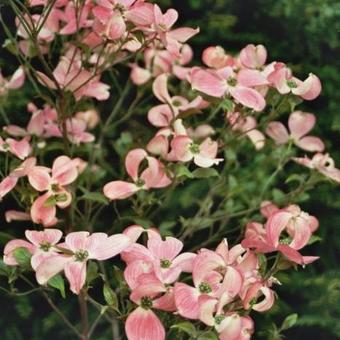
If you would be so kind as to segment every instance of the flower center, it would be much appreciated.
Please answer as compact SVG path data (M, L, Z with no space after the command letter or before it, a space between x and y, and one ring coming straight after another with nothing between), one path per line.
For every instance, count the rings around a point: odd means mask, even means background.
M141 307L147 310L148 309L150 309L152 307L153 303L151 298L147 296L145 296L141 298Z
M287 83L288 87L293 88L297 88L297 85L295 81L293 80L287 80Z
M172 102L173 106L177 107L181 106L181 102L179 100L175 100Z
M167 259L161 259L160 262L161 268L169 268L171 265L171 261Z
M237 82L237 79L234 77L229 77L227 80L227 84L231 86L236 86Z
M75 260L79 262L83 262L89 255L88 251L84 250L80 250L74 253Z
M45 251L45 252L49 251L50 247L51 249L51 244L48 242L42 242L41 244L40 242L40 246L39 244L41 250Z
M137 187L143 187L145 183L146 182L142 179L137 179L137 181L135 183Z
M225 319L225 316L223 315L218 315L213 319L215 319L215 323L218 325L222 323L221 322Z
M53 192L58 192L59 188L59 185L57 184L53 184L52 183L51 188Z
M200 293L204 294L208 294L212 292L211 286L207 283L206 282L202 282L201 284L200 282L199 289Z
M199 145L195 143L191 143L189 147L189 151L190 149L191 153L196 154L198 154L200 150Z

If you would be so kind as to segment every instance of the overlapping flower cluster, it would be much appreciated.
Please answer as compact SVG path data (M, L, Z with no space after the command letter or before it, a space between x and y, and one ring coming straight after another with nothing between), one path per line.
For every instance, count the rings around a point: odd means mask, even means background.
M87 232L88 225L75 226L59 216L61 210L71 210L79 192L77 183L90 161L74 155L81 143L96 143L96 132L91 130L99 125L101 117L94 103L110 98L110 84L101 80L104 73L119 64L127 65L132 83L139 87L152 84L152 93L159 103L148 110L144 118L157 130L147 143L129 151L125 158L125 169L130 179L116 178L97 190L111 200L126 199L140 191L165 188L176 182L177 166L208 168L222 164L224 143L210 119L205 119L210 111L223 111L228 132L248 137L258 151L265 147L267 134L278 147L287 144L288 148L294 145L307 152L315 152L313 158L293 157L294 161L340 183L340 171L328 155L323 153L326 145L317 137L308 135L315 125L315 115L297 110L288 117L288 129L280 121L259 122L269 115L266 107L272 91L282 98L296 97L313 101L321 92L321 82L311 73L304 81L296 78L289 67L281 62L267 63L267 51L263 45L247 45L236 55L227 54L222 47L214 46L205 49L202 56L204 67L189 66L194 52L186 42L200 30L186 27L173 28L178 16L177 10L170 9L163 13L158 5L142 0L86 0L82 2L31 0L27 12L16 19L19 52L42 61L61 40L63 46L54 66L43 62L39 70L19 68L9 80L0 75L0 99L6 99L10 91L22 87L27 72L54 99L43 105L27 104L30 120L25 127L7 123L0 135L0 149L10 162L0 183L0 200L13 190L24 204L25 211L10 210L6 212L6 221L18 220L29 221L48 229L41 231L28 229L25 233L26 239L11 240L4 248L4 263L10 266L19 266L16 251L23 248L29 253L31 266L40 285L45 285L56 275L63 273L69 282L71 291L77 295L88 288L86 281L87 263L94 260L103 261L120 254L125 265L124 278L130 290L130 299L135 307L126 314L125 330L129 340L164 340L166 331L155 310L160 310L188 319L199 321L215 330L221 340L249 340L254 330L254 323L249 314L251 310L262 312L269 310L275 302L274 284L280 284L275 277L280 261L301 265L312 263L318 257L302 255L300 251L309 243L319 221L293 204L281 209L271 202L263 202L261 211L265 221L248 222L242 242L231 247L224 239L215 250L201 249L197 253L182 252L183 244L176 236L163 238L155 228L145 229L137 225L129 226L121 234L109 235L103 232ZM72 146L72 157L67 148L46 165L41 156L52 139ZM262 263L268 252L277 259L269 270L263 268ZM180 81L184 90L176 93L173 85ZM205 118L192 122L191 117L199 113ZM146 247L139 241L147 234ZM90 164L98 169L100 164Z

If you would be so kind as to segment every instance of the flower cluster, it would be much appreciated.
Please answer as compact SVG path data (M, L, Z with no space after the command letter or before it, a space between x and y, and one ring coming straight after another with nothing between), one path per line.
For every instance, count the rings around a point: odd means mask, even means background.
M12 122L7 114L0 138L1 166L0 200L10 193L17 206L5 213L6 222L22 221L36 225L25 230L26 239L12 239L5 245L3 262L8 266L19 268L21 276L32 269L42 292L47 293L55 278L66 278L73 293L79 295L80 305L92 300L98 308L99 303L90 297L90 264L122 255L117 265L124 274L111 281L104 264L96 266L97 274L119 299L105 299L120 320L125 320L125 331L129 340L162 340L166 338L166 327L182 318L204 327L222 340L249 340L256 328L250 313L268 311L275 303L275 284L280 284L277 273L292 266L310 264L319 257L302 255L302 249L311 242L319 224L317 219L300 209L297 196L324 179L320 174L340 184L340 173L329 154L323 154L326 145L319 137L308 135L317 122L314 114L294 109L303 100L313 100L321 94L320 79L312 73L301 81L285 63L268 60L265 46L249 44L236 54L229 54L221 46L209 46L202 53L203 66L191 66L193 51L187 41L199 32L198 28L174 27L179 15L175 9L161 10L157 4L142 0L99 0L67 1L30 0L24 11L13 4L16 13L14 42L19 60L25 60L9 80L0 75L0 100L6 100L12 90L22 88L23 95L29 79L37 96L26 101L28 114L24 123ZM312 170L310 177L298 177L299 187L276 200L269 190L290 160ZM256 165L265 157L277 168L270 174L265 166L258 173L249 163ZM249 177L253 198L248 200L249 192L242 187ZM198 189L185 183L196 179L204 180ZM229 221L235 222L237 231L226 227ZM282 114L288 114L288 129L283 123ZM160 222L160 229L153 228L155 218ZM297 153L302 151L315 154L309 157ZM126 221L137 223L126 228ZM125 74L125 89L120 85ZM125 158L125 170L119 167ZM171 197L175 203L168 209ZM262 215L251 215L260 209ZM170 321L161 316L165 312ZM152 96L143 96L148 90ZM257 150L252 154L247 148ZM111 113L105 111L113 106Z

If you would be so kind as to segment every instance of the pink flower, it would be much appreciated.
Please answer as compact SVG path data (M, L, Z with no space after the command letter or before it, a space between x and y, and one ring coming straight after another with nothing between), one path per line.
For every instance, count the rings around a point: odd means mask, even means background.
M176 283L174 290L175 301L179 314L187 318L194 319L198 319L201 312L200 301L204 296L209 296L220 301L222 308L226 304L231 302L238 295L242 288L243 278L241 272L229 264L233 257L232 252L225 251L221 254L219 249L215 252L203 249L194 259L192 276L195 288L183 283Z
M49 230L42 231L26 230L25 235L29 242L22 240L18 239L9 241L6 245L4 251L4 260L5 264L10 265L18 265L14 255L14 251L19 248L25 248L32 254L31 261L31 265L34 270L47 258L53 255L57 254L58 250L54 247L60 240L62 236L62 232L57 229L47 229Z
M229 66L233 66L234 64L234 59L230 55L226 54L225 50L220 46L212 46L205 49L202 54L202 60L204 64L211 68L218 69L225 68L223 67Z
M297 78L292 76L292 71L282 63L277 63L274 67L274 71L268 75L268 79L281 94L286 94L290 92L301 97L306 100L312 100L318 97L321 91L322 86L320 81L318 77L311 73L309 75L307 79L303 82Z
M235 74L231 67L226 67L218 70L206 70L198 68L193 68L190 77L190 81L193 89L197 90L210 96L221 98L228 94L229 94L236 100L245 106L253 109L256 111L262 111L266 105L265 100L261 94L254 89L250 88L250 86L258 86L268 84L261 74L254 73L251 78L243 73L241 78L242 73ZM253 79L250 85L249 79ZM245 71L248 73L253 71Z
M216 141L212 141L210 138L206 138L201 144L194 143L192 139L187 136L183 135L179 135L174 137L171 143L172 150L176 160L183 162L188 162L194 159L194 163L200 167L207 168L219 163L224 160L221 158L216 158L218 150L218 146Z
M263 133L257 129L256 130L257 123L255 118L251 116L242 117L239 112L227 112L227 118L231 125L232 130L240 131L248 137L251 141L257 150L259 150L263 148L265 144L265 137Z
M22 67L19 67L13 74L9 80L8 80L2 76L0 69L0 97L6 95L8 91L8 90L17 89L23 86L25 79L25 75L24 71Z
M6 140L3 140L0 136L0 152L6 152L8 151L17 157L22 160L28 157L29 154L31 153L32 149L29 143L30 139L30 137L25 137L22 139L18 141L12 138L6 138Z
M5 219L7 223L9 223L13 221L30 221L31 219L30 214L25 212L13 210L9 210L5 212Z
M52 89L57 89L57 84L62 89L67 90L72 92L77 100L79 100L83 97L93 97L100 101L108 99L109 95L109 86L99 81L99 76L95 75L83 68L80 60L75 60L71 61L68 57L63 56L53 73L55 81L51 79L41 72L37 72L38 80L44 85Z
M258 312L263 312L271 309L274 304L275 300L275 295L273 290L269 288L261 281L257 281L249 286L247 290L243 299L244 309L249 309L250 308ZM257 300L262 294L264 297L260 302L252 303Z
M305 136L310 132L314 126L316 120L313 114L300 111L296 111L290 114L288 122L290 132L289 134L287 130L283 124L279 122L270 122L265 132L279 145L288 143L290 139L294 142L294 144L304 150L312 152L322 152L324 149L324 143L318 137L310 136Z
M153 339L158 340L165 340L165 331L162 324L156 315L151 309L152 308L168 311L174 311L175 307L173 303L173 296L172 291L159 281L153 274L140 277L138 286L133 290L129 298L139 306L128 317L125 324L125 328L126 334L129 340Z
M33 223L40 223L46 226L54 225L57 221L55 217L56 213L56 205L60 208L64 208L70 205L72 198L70 192L64 187L70 184L78 177L78 167L79 159L73 159L73 160L66 156L59 156L53 163L52 169L40 166L35 166L28 174L28 178L29 182L33 188L40 192L46 192L43 195L38 197L34 202L31 208L31 215Z
M334 161L328 154L324 154L318 153L314 155L312 159L307 158L309 157L299 158L293 158L294 161L298 163L311 169L316 170L325 176L336 182L340 183L340 169L336 169Z
M133 149L127 155L125 161L125 167L127 172L135 183L133 183L122 181L114 181L106 184L103 189L105 196L112 200L119 199L124 199L129 197L140 190L148 190L152 188L160 188L168 186L171 182L164 169L164 165L154 157L150 157L143 149ZM139 175L139 170L144 159L147 160L148 164L147 168Z
M156 233L149 233L147 248L139 244L134 244L122 253L123 260L126 261L127 265L124 275L127 282L132 290L136 287L139 277L144 274L153 272L159 281L165 284L170 284L176 281L181 273L182 272L191 272L193 260L196 255L193 253L185 253L179 254L184 244L179 240L173 237L166 237L164 241L162 239L160 235Z
M261 67L265 64L267 57L267 53L266 48L262 45L258 45L256 46L252 44L250 44L241 50L240 55L239 57L240 61L244 67L252 69L256 69Z
M36 275L38 283L44 285L52 277L63 270L70 284L70 288L73 293L78 294L84 285L86 278L86 268L88 260L106 260L115 256L128 247L131 242L129 237L122 234L117 234L110 236L104 233L94 233L90 235L89 232L83 231L78 232L72 232L65 237L65 243L59 246L70 252L64 255L60 254L56 254L46 258L36 269Z
M302 212L298 206L293 205L275 212L268 218L265 228L259 223L248 223L246 231L245 238L242 242L242 246L246 248L255 248L257 251L265 253L269 252L278 251L291 261L300 264L308 264L318 259L318 257L308 256L302 256L298 251L307 244L312 234L318 227L318 222L316 218L304 212ZM288 233L288 238L280 238L284 230Z
M15 187L20 177L21 178L27 176L29 172L33 169L36 163L36 158L32 157L29 158L28 158L23 162L22 162L20 166L16 168L6 177L0 182L0 201L1 201L3 197Z
M161 10L156 3L154 6L154 28L166 49L171 53L175 55L179 55L180 48L182 43L184 43L199 32L199 28L195 29L184 27L171 30L172 27L178 18L178 12L173 9L168 9L164 15Z

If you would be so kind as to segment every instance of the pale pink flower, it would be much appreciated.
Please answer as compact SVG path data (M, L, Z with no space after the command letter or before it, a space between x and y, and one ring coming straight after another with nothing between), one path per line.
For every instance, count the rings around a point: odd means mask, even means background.
M65 243L59 246L72 253L70 254L57 254L47 257L36 269L36 277L39 284L46 284L49 279L63 270L70 284L70 288L73 293L78 294L84 285L86 278L86 269L88 260L106 260L115 256L128 247L131 242L129 237L122 234L117 234L110 236L104 233L94 233L90 235L90 233L85 231L78 232L72 232L65 237Z
M127 172L132 179L133 183L122 181L114 181L106 184L103 189L105 196L112 200L119 199L124 199L129 197L141 190L148 190L152 188L162 188L170 185L171 181L165 172L164 166L160 161L153 157L148 156L145 150L141 149L133 149L127 155L125 161L125 167ZM148 166L140 175L139 171L141 164L145 160L147 160Z
M294 161L298 163L311 169L316 170L325 176L336 182L340 183L340 169L336 168L335 165L334 160L327 154L316 153L311 159L307 157L301 158L293 158Z
M202 60L204 64L211 68L218 69L223 68L227 66L233 66L235 62L232 56L226 54L225 50L220 46L212 46L205 49L202 54Z
M241 50L239 57L240 61L244 67L252 69L257 69L261 67L265 64L267 57L267 53L266 48L262 45L258 45L256 46L252 44L250 44Z
M266 132L278 145L285 144L292 140L295 145L306 151L315 152L322 152L324 149L324 144L320 138L312 136L307 135L313 128L315 124L316 120L315 116L313 114L300 111L296 111L290 114L288 122L288 126L290 131L290 134L284 125L280 122L270 122L267 127Z
M295 77L293 77L291 70L282 63L276 63L274 67L274 71L269 74L268 79L279 92L279 93L284 94L292 93L301 97L306 100L312 100L318 97L320 93L322 88L321 83L318 77L311 73L306 80L302 81Z
M262 95L257 91L251 87L263 85L267 85L267 82L261 74L255 73L250 78L248 73L253 71L251 70L244 70L243 73L235 74L231 67L227 67L217 70L206 70L196 67L192 69L190 76L190 81L193 89L197 90L210 96L221 98L228 94L229 94L236 100L245 106L253 109L256 111L261 111L265 108L266 102ZM246 76L244 72L247 72ZM249 80L249 79L251 79L251 84Z
M271 309L274 304L275 300L275 292L262 282L258 281L251 284L246 291L245 295L242 300L243 300L244 308L246 309L250 309L254 310L258 312L263 312ZM260 302L252 303L257 300L261 296L265 296Z
M13 74L9 80L3 77L3 76L0 69L0 97L6 95L8 91L8 90L17 89L23 86L25 79L25 74L23 69L24 68L20 66Z
M26 136L28 137L25 137L20 140L16 140L12 138L6 138L6 140L3 140L0 136L0 152L6 152L8 151L20 159L23 160L28 157L29 154L31 153L32 149L29 143L30 139L30 137Z
M28 178L29 182L33 188L40 192L45 192L43 195L38 197L31 206L31 215L33 223L40 223L47 227L56 223L56 205L60 208L65 208L70 205L72 198L71 194L65 187L75 181L78 176L78 167L79 159L73 159L73 160L66 156L59 156L53 163L52 169L41 166L35 166L28 174Z
M9 241L6 245L4 251L4 260L5 264L10 265L18 265L14 255L14 251L19 248L25 248L32 254L31 261L31 265L34 270L47 258L53 255L57 254L58 250L54 247L60 240L62 236L62 232L57 229L49 229L44 231L26 230L25 235L29 242L22 240L18 239Z
M109 95L109 86L99 81L99 76L93 74L89 71L83 68L81 61L76 59L72 62L67 56L61 57L61 58L59 63L53 72L53 74L55 81L51 79L41 72L37 72L38 80L44 85L52 89L57 89L58 87L72 92L77 100L79 100L83 97L93 97L100 101L108 99Z
M183 135L178 135L180 136L175 136L171 142L172 151L177 161L186 162L193 160L195 164L200 167L207 168L220 163L224 159L220 158L216 158L218 150L218 145L216 141L212 141L209 137L199 144L195 143L192 139L187 136Z

